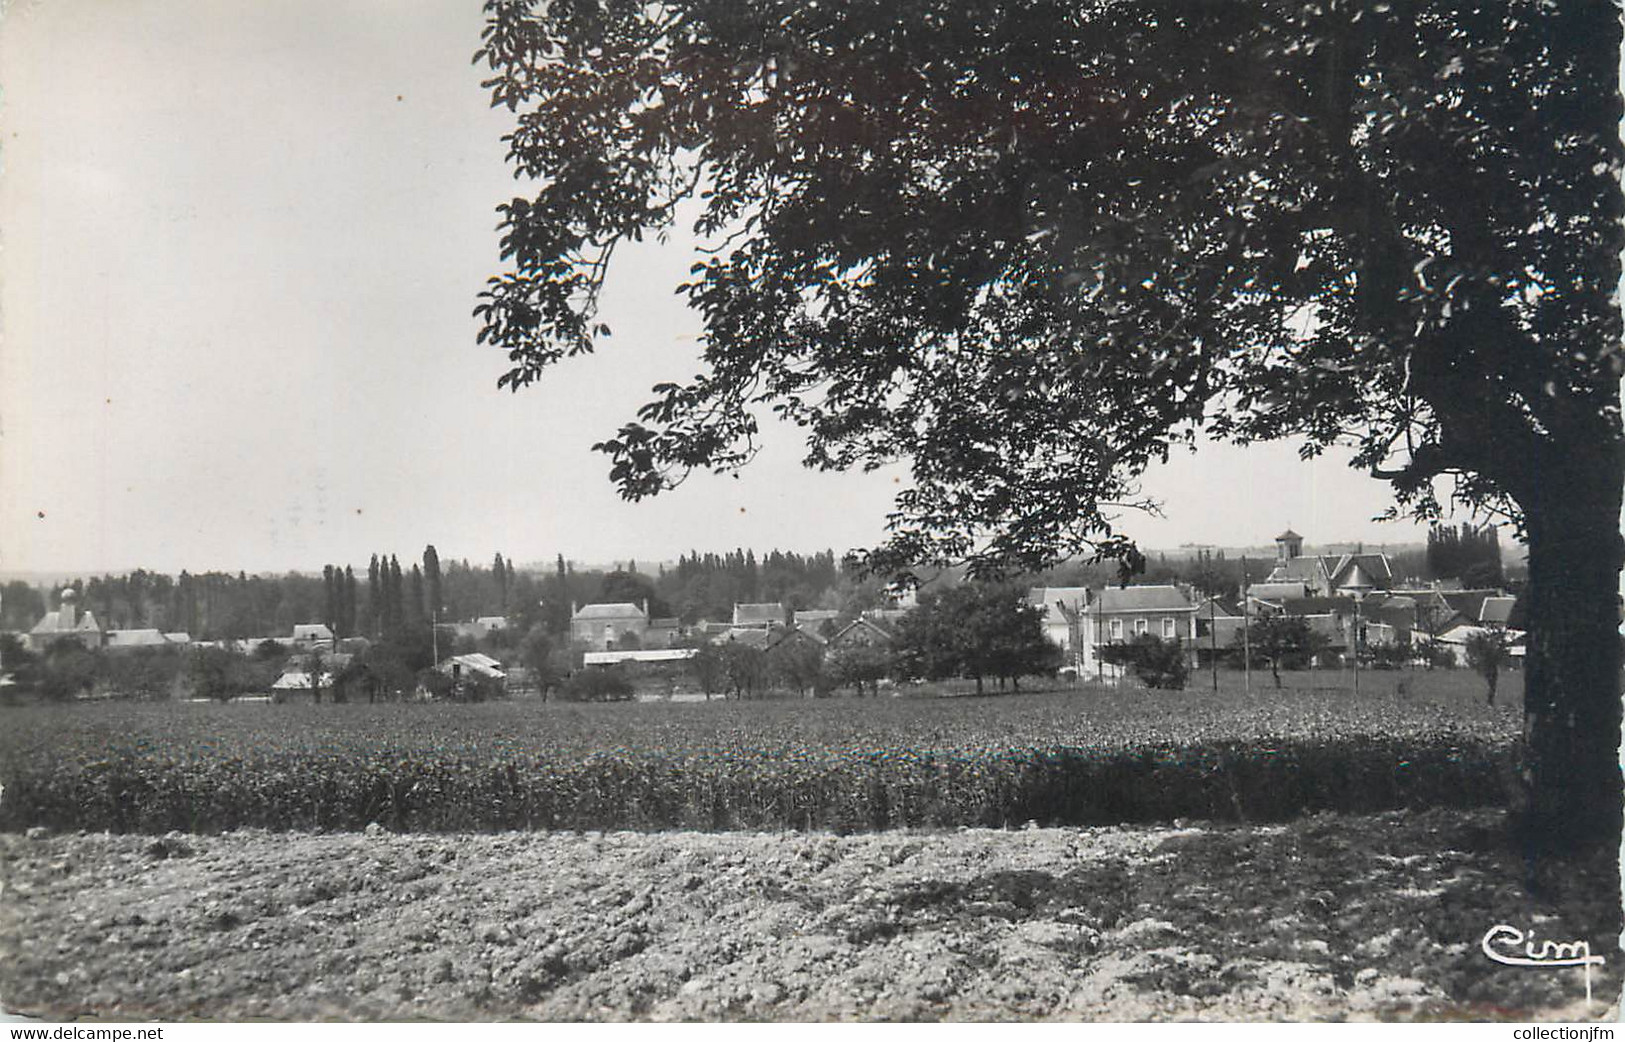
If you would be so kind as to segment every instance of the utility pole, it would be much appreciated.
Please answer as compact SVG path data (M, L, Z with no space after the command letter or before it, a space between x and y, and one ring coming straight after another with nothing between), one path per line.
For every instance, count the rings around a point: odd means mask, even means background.
M1212 687L1214 693L1217 694L1219 689L1218 670L1218 650L1216 628L1216 596L1210 592L1210 631Z
M1353 653L1353 694L1357 703L1359 694L1359 650L1361 623L1362 596L1355 594L1355 619L1351 642Z
M1349 643L1353 657L1353 693L1357 700L1359 692L1359 661L1362 627L1363 629L1362 612L1363 599L1374 586L1367 581L1356 564L1350 582L1340 589L1351 596L1355 603L1354 624Z
M1250 605L1248 568L1247 559L1243 554L1242 559L1242 599L1243 621L1244 669L1244 691L1250 698L1251 674L1250 633Z
M434 668L438 670L439 661L438 656L438 607L431 603L431 636L433 652Z
M1097 597L1096 602L1095 623L1093 635L1094 652L1097 669L1097 683L1103 684L1103 662L1101 656L1101 629L1103 622L1103 591L1101 596Z

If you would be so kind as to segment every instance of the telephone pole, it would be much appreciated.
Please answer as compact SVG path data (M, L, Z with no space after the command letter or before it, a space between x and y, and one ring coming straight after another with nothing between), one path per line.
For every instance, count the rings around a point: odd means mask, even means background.
M1242 588L1243 632L1244 660L1244 691L1249 697L1251 684L1250 625L1250 607L1248 567L1247 558L1243 554L1242 559Z

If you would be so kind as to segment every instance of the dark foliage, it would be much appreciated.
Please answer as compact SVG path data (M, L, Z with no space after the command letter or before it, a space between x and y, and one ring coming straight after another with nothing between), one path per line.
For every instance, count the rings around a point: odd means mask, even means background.
M632 699L635 693L634 686L621 670L614 668L590 667L575 671L560 689L559 698L565 701L590 702L625 701Z
M1426 565L1429 577L1436 579L1459 579L1467 589L1499 588L1505 583L1497 528L1492 525L1477 527L1464 523L1458 527L1436 526L1429 530L1426 553Z
M1276 614L1265 614L1252 619L1245 634L1237 633L1232 649L1239 658L1251 653L1254 665L1266 664L1270 667L1276 688L1281 686L1280 669L1305 669L1314 662L1318 654L1327 648L1328 638L1312 630L1307 620L1301 617Z
M1357 441L1356 464L1393 484L1399 510L1438 517L1437 491L1510 518L1530 545L1528 685L1532 836L1561 843L1619 830L1619 657L1614 606L1625 548L1617 527L1625 481L1618 284L1622 241L1618 9L1600 0L1255 2L1032 3L1010 8L934 0L863 6L679 1L652 6L491 2L479 52L494 103L515 113L508 158L536 189L499 206L504 270L481 295L479 338L507 354L502 386L522 387L561 359L593 350L609 332L594 308L616 244L667 231L685 201L699 199L695 232L709 242L684 290L705 321L701 373L684 383L662 383L640 415L602 443L623 495L651 496L695 468L732 469L754 454L757 408L770 408L808 432L808 464L835 469L910 460L913 480L899 492L889 543L867 561L890 572L924 559L968 559L979 571L1040 566L1081 550L1143 563L1110 522L1144 468L1202 434L1240 442L1295 437L1309 455L1342 438Z
M899 621L895 648L897 672L911 679L941 679L958 676L974 678L981 693L985 677L994 677L1019 689L1019 678L1025 675L1053 675L1060 664L1060 651L1043 633L1041 610L1025 603L1021 589L1011 586L968 582L941 592L921 595L919 607Z
M1329 703L1324 736L1251 724L1213 727L1214 713L1177 702L1193 696L1170 692L1165 698L1098 693L1089 700L1107 703L1096 720L1079 719L1077 696L955 700L954 706L881 701L856 714L846 705L825 702L755 703L694 707L536 706L288 707L274 715L221 717L213 707L126 706L119 733L54 710L7 710L27 726L1 736L0 776L8 796L0 806L0 829L49 828L157 832L242 828L358 830L375 821L399 830L454 831L536 828L866 829L1044 824L1103 825L1184 817L1225 821L1279 821L1305 813L1499 804L1513 769L1510 738L1439 726L1422 716L1402 723L1403 734L1348 729L1350 713ZM1365 719L1365 726L1393 731L1396 721L1386 709ZM1152 720L1170 740L1148 741L1142 735ZM1258 717L1256 703L1235 711Z
M1189 674L1188 656L1181 641L1176 639L1166 641L1151 634L1139 634L1131 642L1108 644L1101 649L1101 657L1107 664L1126 666L1147 688L1180 690L1185 687Z

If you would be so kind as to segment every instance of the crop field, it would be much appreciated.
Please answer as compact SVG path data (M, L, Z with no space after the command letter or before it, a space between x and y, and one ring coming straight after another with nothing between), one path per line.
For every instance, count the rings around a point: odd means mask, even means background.
M1487 805L1504 800L1519 721L1516 708L1483 706L1481 689L1458 673L1414 673L1405 694L1395 693L1395 674L1374 674L1358 698L1307 673L1276 692L1266 674L1248 695L1230 677L1216 694L1199 683L1180 693L1098 687L981 698L565 705L529 701L472 705L231 705L114 703L9 709L0 714L0 828L213 832L241 828L353 830L375 823L399 832L528 829L825 829L857 831L903 826L1105 824L1196 818L1241 821L1283 820L1306 812Z

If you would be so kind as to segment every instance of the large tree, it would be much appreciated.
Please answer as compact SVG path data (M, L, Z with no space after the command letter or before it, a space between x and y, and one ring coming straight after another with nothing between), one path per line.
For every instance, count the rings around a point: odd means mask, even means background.
M503 386L524 387L561 358L593 350L608 333L595 304L616 244L668 231L687 205L704 248L684 289L704 320L700 374L655 388L655 399L603 445L624 495L651 496L696 467L728 469L750 458L762 407L805 428L813 467L867 467L907 458L913 469L872 565L889 570L923 559L968 559L978 572L1074 553L1135 554L1109 517L1146 466L1200 436L1238 441L1295 437L1309 455L1341 441L1356 446L1356 464L1393 483L1397 511L1435 518L1446 498L1509 519L1529 547L1527 729L1531 838L1610 837L1620 822L1617 585L1624 552L1618 529L1625 458L1619 413L1620 319L1613 302L1621 240L1617 7L1596 0L1191 3L1186 0L896 0L834 4L729 0L491 0L481 50L494 103L516 113L508 158L535 190L500 206L504 270L483 293L480 337L508 353Z
M1010 586L968 582L945 590L921 595L919 607L898 622L896 651L899 671L916 679L940 679L959 676L975 678L977 694L983 693L986 676L1009 682L1017 689L1022 675L1053 673L1060 663L1060 649L1044 635L1041 610L1025 603L1020 590Z
M426 586L428 601L427 611L431 622L437 623L444 611L444 602L442 588L442 579L438 553L431 543L425 547L423 554L423 573Z

